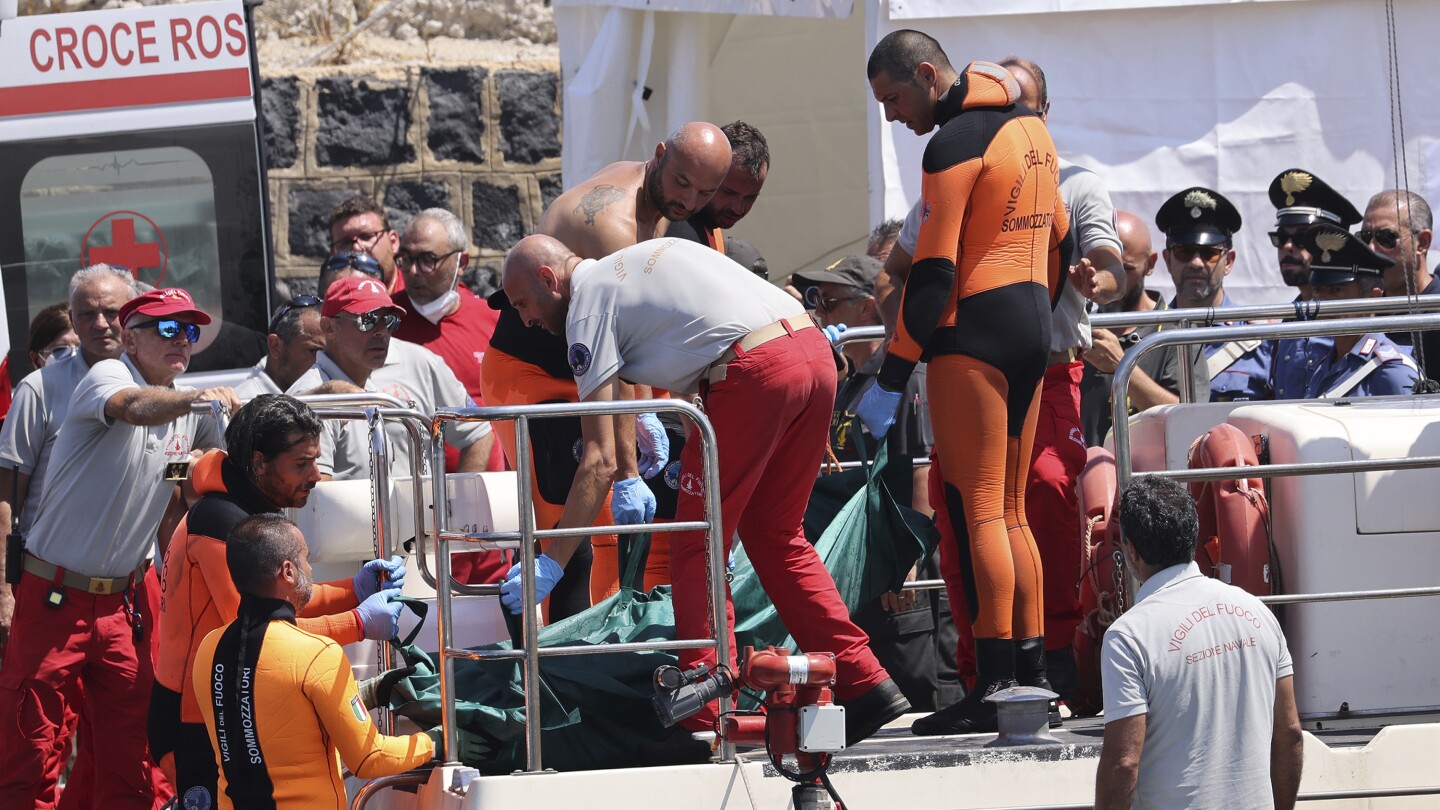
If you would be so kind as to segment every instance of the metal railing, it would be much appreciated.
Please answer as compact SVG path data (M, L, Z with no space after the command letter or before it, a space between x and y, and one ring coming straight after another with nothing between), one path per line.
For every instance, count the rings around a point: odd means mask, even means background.
M450 580L448 545L452 542L477 543L489 549L520 548L523 640L521 650L467 650L454 648L450 588L437 588L437 604L444 755L449 760L456 750L454 659L489 660L520 659L523 675L527 771L542 771L539 657L644 650L714 649L720 663L729 659L726 611L723 530L715 431L701 410L691 403L673 399L604 402L562 403L438 410L431 424L431 454L433 475L435 535L440 582ZM597 534L629 534L705 530L711 622L716 636L705 639L539 648L534 569L536 540ZM679 412L694 423L702 443L705 520L670 524L584 527L569 529L537 529L534 522L529 425L531 419L649 413L659 411ZM444 502L444 424L450 421L514 421L521 530L517 531L465 533L450 532ZM720 753L723 760L733 759L733 744L722 742ZM726 697L719 702L721 713L731 710L732 700Z
M1154 310L1145 312L1096 313L1089 315L1092 328L1119 328L1149 325L1174 325L1182 328L1239 321L1254 321L1262 319L1288 318L1303 322L1313 321L1323 316L1340 315L1390 315L1440 311L1440 294L1379 299L1353 299L1330 301L1296 301L1280 304ZM1195 402L1197 392L1192 390L1192 376L1182 372L1177 379L1179 400L1183 403ZM1393 324L1387 320L1383 331L1408 331L1390 328ZM1334 334L1328 331L1317 334Z
M1424 786L1422 787L1364 789L1348 790L1318 791L1298 794L1296 798L1299 802L1319 801L1358 800L1407 797L1431 795L1440 795L1440 786ZM1094 803L1078 803L1070 804L1028 805L998 808L994 810L1093 810Z

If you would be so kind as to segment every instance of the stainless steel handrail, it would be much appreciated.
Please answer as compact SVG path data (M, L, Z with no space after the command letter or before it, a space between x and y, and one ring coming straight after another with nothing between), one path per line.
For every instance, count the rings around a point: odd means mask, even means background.
M1130 379L1142 357L1152 351L1169 346L1206 344L1258 338L1312 337L1330 335L1359 335L1377 331L1422 331L1440 329L1440 313L1392 316L1380 322L1373 318L1350 318L1321 321L1301 321L1161 330L1145 337L1122 357L1114 373L1112 384L1112 419L1117 491L1123 492L1133 475L1130 448L1127 395Z
M433 765L397 774L379 777L368 781L360 787L350 805L350 810L363 810L376 793L383 789L404 785L424 785L429 779L433 770Z
M1440 295L1420 295L1412 297L1353 299L1326 301L1302 301L1277 304L1152 310L1144 312L1091 313L1088 317L1093 328L1121 328L1146 325L1171 325L1185 323L1191 325L1282 318L1309 321L1328 315L1388 315L1440 311ZM1402 331L1387 328L1383 331Z
M838 348L850 343L883 340L886 335L884 326L851 326L835 340L831 344Z
M1366 789L1349 790L1321 791L1298 794L1297 801L1323 801L1352 800L1433 795L1440 794L1440 786L1424 786L1422 787ZM995 808L995 810L1094 810L1094 803L1029 805Z
M527 771L543 771L539 714L539 659L544 655L588 654L632 650L715 648L718 662L729 660L725 591L724 552L717 447L713 426L697 406L678 399L567 403L438 410L431 425L432 486L439 581L450 581L448 544L453 540L509 540L515 532L456 535L448 531L444 497L444 423L452 421L514 421L516 441L516 468L521 471L517 489L520 511L521 596L526 609L523 613L523 650L455 650L451 617L451 588L437 588L439 649L444 757L451 758L456 750L456 728L453 661L457 658L477 660L519 658L522 663L525 696ZM582 531L536 530L529 477L531 449L528 426L529 419L649 413L658 411L677 412L693 421L701 441L704 489L707 568L713 639L604 645L597 647L539 649L534 571L535 539L545 537L667 531L693 530L700 524L656 524L645 527L599 526ZM722 760L734 759L733 745L722 740L720 752ZM720 712L730 711L733 701L727 697L720 700Z

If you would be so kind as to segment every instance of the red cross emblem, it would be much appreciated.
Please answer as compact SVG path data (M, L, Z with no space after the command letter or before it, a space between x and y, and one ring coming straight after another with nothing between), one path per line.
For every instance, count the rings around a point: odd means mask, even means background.
M158 285L165 276L168 264L168 247L164 234L154 221L137 212L123 210L106 213L94 223L87 232L82 243L81 260L84 266L101 263L121 266L130 270L138 279L140 270L154 268L159 269L159 276L152 282ZM108 223L110 237L108 245L90 245L92 235ZM142 241L137 236L137 219L145 224L145 236L155 241Z

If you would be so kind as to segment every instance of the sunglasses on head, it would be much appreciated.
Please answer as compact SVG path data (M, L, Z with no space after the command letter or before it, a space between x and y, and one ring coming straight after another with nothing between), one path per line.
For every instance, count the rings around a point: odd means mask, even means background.
M1394 249L1399 243L1402 233L1388 228L1375 230L1363 229L1356 232L1356 237L1362 242L1368 244L1372 241L1376 244L1387 249Z
M1169 247L1171 254L1181 263L1188 263L1199 255L1204 263L1208 265L1214 264L1219 261L1226 251L1225 247L1217 246L1173 245Z
M364 253L344 253L333 255L327 258L322 266L322 272L332 272L349 267L376 278L381 278L383 274L382 268L376 259Z
M168 340L172 340L178 337L183 333L189 343L193 344L199 341L200 335L200 328L197 324L187 323L172 319L162 319L139 324L129 327L131 330L153 327L161 338Z
M314 295L304 294L293 298L281 306L275 313L270 322L268 332L276 333L279 324L287 314L295 310L321 306L322 300Z
M388 331L393 332L401 322L401 318L388 310L375 310L361 314L349 314L349 318L353 320L359 332L366 333L374 331L377 327L382 326Z

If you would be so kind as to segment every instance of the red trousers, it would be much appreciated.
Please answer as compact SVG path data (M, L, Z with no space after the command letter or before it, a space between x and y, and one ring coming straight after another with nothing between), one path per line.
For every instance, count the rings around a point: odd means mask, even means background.
M787 334L739 355L726 369L726 378L708 386L703 405L716 433L726 554L737 531L760 581L786 626L804 651L837 655L836 697L844 700L860 696L888 677L869 647L867 634L852 622L828 570L803 534L802 519L825 448L837 384L832 351L820 330L811 328ZM671 537L670 561L677 638L701 638L711 635L703 533L683 532ZM683 455L676 521L703 520L702 441L687 441ZM682 669L716 661L714 651L681 651ZM734 613L726 587L726 608L732 667L735 661ZM713 705L686 724L695 728L709 727L715 717Z
M55 808L57 782L68 755L65 724L67 705L78 698L84 702L69 708L82 717L81 733L89 732L89 753L83 750L76 770L89 770L83 786L92 807L150 809L158 803L157 784L164 785L148 754L145 723L153 677L153 648L159 591L152 571L134 587L134 603L142 615L146 638L137 646L122 594L92 595L69 588L59 609L46 604L52 584L26 572L14 589L16 604L10 639L0 669L0 794L6 807Z
M1079 415L1079 384L1083 371L1082 361L1048 366L1043 379L1031 466L1026 489L1026 515L1040 555L1044 574L1044 614L1046 649L1053 650L1071 646L1081 615L1076 588L1081 557L1078 505L1075 494L1078 476L1085 463L1086 451ZM953 610L967 602L959 574L961 564L944 497L942 473L938 458L933 455L929 478L931 503L936 512L936 524L940 532L940 564ZM958 632L957 657L958 672L967 684L973 684L975 673L972 633L968 622L956 621Z

